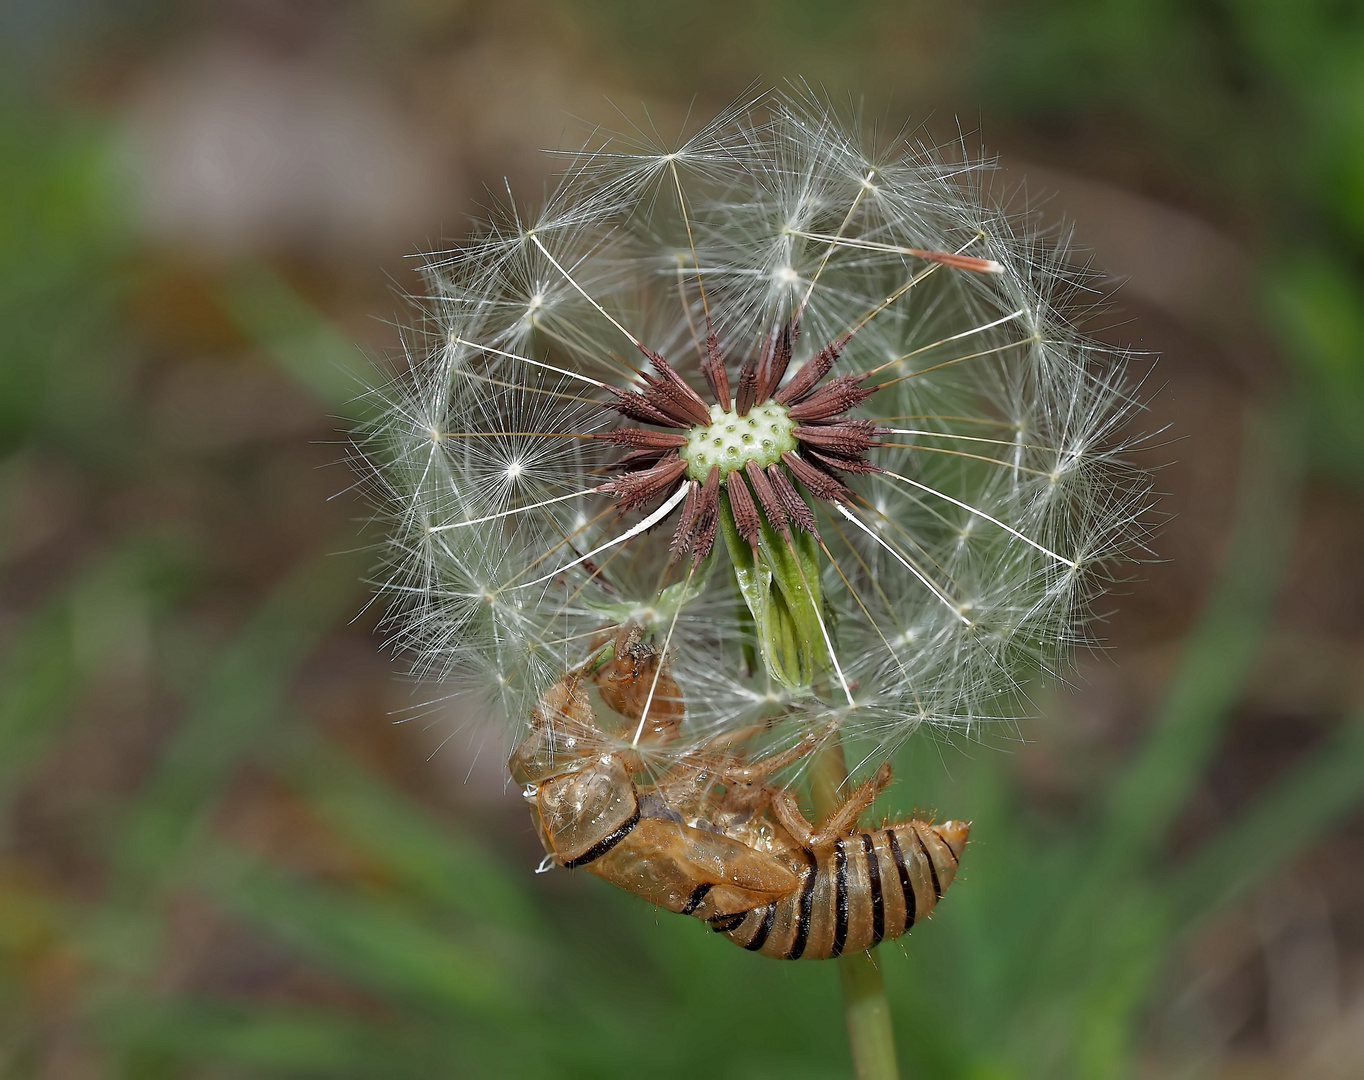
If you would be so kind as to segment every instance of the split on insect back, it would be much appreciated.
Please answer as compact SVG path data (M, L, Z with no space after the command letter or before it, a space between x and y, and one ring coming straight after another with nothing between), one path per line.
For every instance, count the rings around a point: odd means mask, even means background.
M408 367L380 392L385 410L364 444L390 531L386 576L395 640L429 673L483 698L478 710L520 728L568 673L584 669L605 626L638 625L686 692L686 720L666 745L646 746L659 686L649 682L628 745L674 758L756 726L771 753L782 753L829 725L866 746L872 766L919 726L960 733L1006 714L1017 672L1052 665L1079 640L1105 568L1139 541L1151 485L1128 458L1124 428L1134 408L1121 356L1077 335L1064 306L1084 276L986 200L986 164L860 130L815 102L777 95L729 111L685 141L668 144L644 127L595 141L568 157L559 189L532 217L512 203L466 246L428 259L423 325L410 335Z

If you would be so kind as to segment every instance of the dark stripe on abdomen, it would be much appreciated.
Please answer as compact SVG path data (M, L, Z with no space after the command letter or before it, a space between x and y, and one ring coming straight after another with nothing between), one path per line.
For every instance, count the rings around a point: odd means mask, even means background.
M874 849L874 841L869 834L863 833L861 837L867 865L872 911L872 939L869 947L875 947L883 940L885 925L884 903L878 858Z
M807 859L808 869L802 885L799 900L799 909L795 936L786 958L794 960L799 958L804 953L809 936L818 864L814 853L806 849L803 853Z
M830 956L837 957L842 954L847 939L849 919L849 905L847 871L847 855L843 840L839 839L835 843L834 856L835 900L835 923L834 936Z
M902 932L907 932L914 924L916 917L916 897L902 850L899 845L893 828L886 830L893 859L896 865L904 899L906 914L904 927Z
M911 823L911 828L928 867L935 895L938 900L942 900L943 892L932 856L928 848L918 830L917 826Z
M594 845L581 855L564 863L564 867L570 869L586 865L603 856L618 844L633 830L640 820L640 812L637 806L632 816L622 825L606 837Z
M694 913L704 900L706 896L713 887L713 883L703 883L694 890L686 904L680 913L684 915L690 915Z
M948 854L950 855L953 861L953 866L954 872L960 863L959 857L950 844L935 828L935 834Z
M753 938L743 947L750 951L759 951L766 941L774 924L776 912L776 902L768 904L764 918L755 932Z

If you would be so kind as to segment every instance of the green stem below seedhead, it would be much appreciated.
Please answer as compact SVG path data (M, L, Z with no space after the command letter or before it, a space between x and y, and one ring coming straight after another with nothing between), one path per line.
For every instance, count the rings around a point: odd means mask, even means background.
M890 1009L881 972L869 950L838 958L842 995L856 1080L898 1080L899 1074ZM842 745L835 739L816 758L810 774L811 797L816 821L823 821L839 802L841 787L848 777Z
M842 957L838 961L845 1014L857 1080L897 1080L899 1073L889 1004L882 975L872 954L865 951Z
M719 528L727 548L740 594L752 616L763 662L769 676L778 684L792 690L808 692L814 679L829 664L821 627L820 568L816 543L809 534L795 530L783 536L765 521L761 522L756 551L741 537L734 521L727 495L720 496Z
M787 688L805 692L827 671L831 659L825 646L818 549L812 536L796 529L781 535L765 520L761 522L755 550L739 534L727 495L720 495L719 529L729 554L738 590L749 613L768 678ZM881 973L869 950L838 958L838 964L855 1076L860 1080L899 1080L890 1009ZM824 821L837 806L848 773L841 743L835 738L817 756L809 776L815 821Z

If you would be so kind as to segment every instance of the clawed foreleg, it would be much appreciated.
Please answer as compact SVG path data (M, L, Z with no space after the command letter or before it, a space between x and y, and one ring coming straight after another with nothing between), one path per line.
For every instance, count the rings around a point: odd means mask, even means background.
M740 821L746 820L771 805L781 790L765 781L774 773L813 755L835 730L835 722L807 734L790 747L751 761L739 754L717 754L704 751L694 752L679 762L656 783L659 790L666 793L670 804L690 806L697 817L717 820L722 817Z
M771 804L775 795L780 789L766 782L772 774L812 755L833 730L832 726L811 732L792 746L751 762L739 756L729 756L709 762L715 780L724 785L725 790L715 807L716 816L728 815L737 820L746 820Z
M780 789L773 792L771 798L772 811L777 820L798 843L810 849L830 844L850 831L861 814L870 807L879 793L889 784L891 773L889 763L883 763L874 775L851 792L837 805L827 819L816 829L805 817L794 794L788 789Z
M833 732L836 726L836 721L821 729L810 732L789 748L750 762L738 757L730 758L716 768L717 776L726 782L740 784L757 784L773 773L813 754Z

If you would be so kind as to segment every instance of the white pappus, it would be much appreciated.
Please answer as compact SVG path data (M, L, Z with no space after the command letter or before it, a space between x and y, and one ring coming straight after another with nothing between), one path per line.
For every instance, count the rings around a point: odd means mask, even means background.
M810 96L773 94L728 111L688 140L668 145L643 130L599 138L573 156L548 204L531 216L511 205L462 247L426 259L427 290L402 370L378 391L383 415L359 440L387 536L381 586L392 601L388 624L419 672L480 695L478 708L517 729L545 688L600 649L605 627L634 620L666 651L686 702L685 746L762 721L785 743L832 717L877 760L921 725L958 732L1005 713L1019 673L1055 665L1084 637L1091 606L1114 566L1139 546L1152 500L1149 476L1131 462L1125 428L1134 409L1124 355L1078 334L1068 307L1085 282L1058 251L988 202L989 164L898 138L881 141Z

